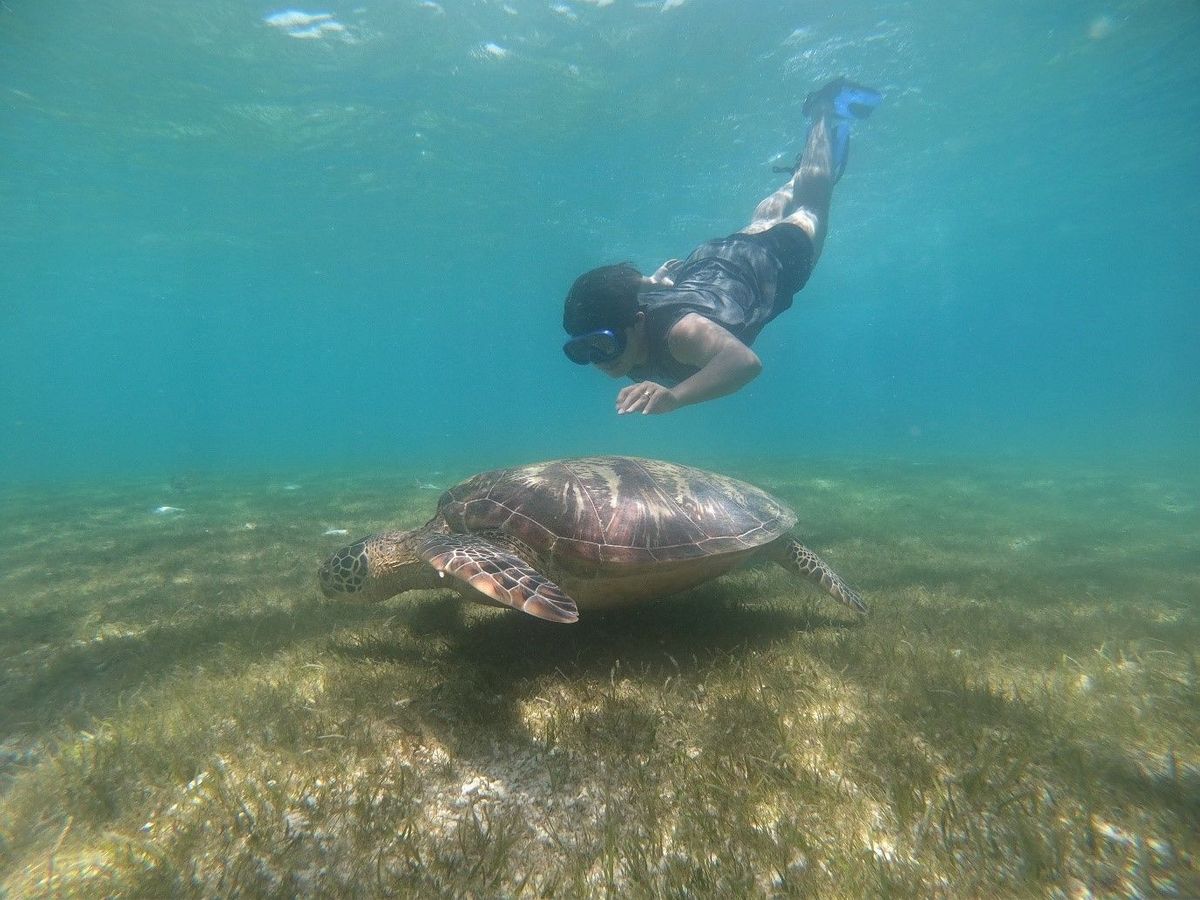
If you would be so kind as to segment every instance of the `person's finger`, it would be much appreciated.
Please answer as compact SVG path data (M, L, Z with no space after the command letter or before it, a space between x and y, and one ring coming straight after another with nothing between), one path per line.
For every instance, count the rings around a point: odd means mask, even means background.
M633 390L623 403L618 405L618 411L622 413L628 413L642 411L653 395L652 388L641 385L635 385Z
M625 407L635 399L639 394L638 386L634 385L630 385L620 390L617 397L617 406L619 410L624 411Z

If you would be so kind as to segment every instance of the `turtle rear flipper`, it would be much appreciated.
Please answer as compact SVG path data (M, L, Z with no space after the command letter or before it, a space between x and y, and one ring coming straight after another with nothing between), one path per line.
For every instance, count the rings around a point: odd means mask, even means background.
M440 573L455 577L494 601L545 620L561 623L572 623L578 620L578 610L574 601L558 586L510 549L476 534L432 534L423 541L418 550L418 555Z
M869 613L869 608L860 595L837 575L821 558L793 538L783 536L771 546L773 559L789 571L817 584L836 600L861 614L865 615Z

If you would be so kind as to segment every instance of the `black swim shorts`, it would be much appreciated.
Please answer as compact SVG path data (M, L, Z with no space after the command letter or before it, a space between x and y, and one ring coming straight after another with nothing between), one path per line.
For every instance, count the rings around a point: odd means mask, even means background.
M781 223L763 232L751 235L739 234L741 238L754 241L762 245L778 261L780 268L777 280L776 314L790 306L794 295L805 286L812 272L814 261L812 240L804 230L793 224Z
M752 234L740 232L702 243L683 261L672 266L667 273L675 287L647 292L640 297L644 309L664 332L687 312L697 312L717 322L749 345L764 325L791 306L794 294L804 286L810 276L814 261L812 242L807 233L795 225L779 224L763 232Z

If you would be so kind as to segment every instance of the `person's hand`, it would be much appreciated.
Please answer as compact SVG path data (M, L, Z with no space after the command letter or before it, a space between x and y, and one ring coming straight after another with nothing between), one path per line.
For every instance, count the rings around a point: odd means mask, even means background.
M619 415L641 412L643 414L664 414L678 409L681 404L673 391L669 388L651 381L644 381L627 386L620 391L617 398L616 408Z

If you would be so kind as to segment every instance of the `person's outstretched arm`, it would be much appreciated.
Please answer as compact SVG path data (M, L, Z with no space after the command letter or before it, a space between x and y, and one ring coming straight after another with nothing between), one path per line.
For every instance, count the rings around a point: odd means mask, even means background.
M762 362L753 351L724 328L699 314L691 313L679 320L668 333L668 350L678 362L697 367L698 371L671 389L648 380L625 387L617 397L617 411L621 414L640 412L647 414L660 414L670 412L682 406L699 403L736 392L762 372Z

